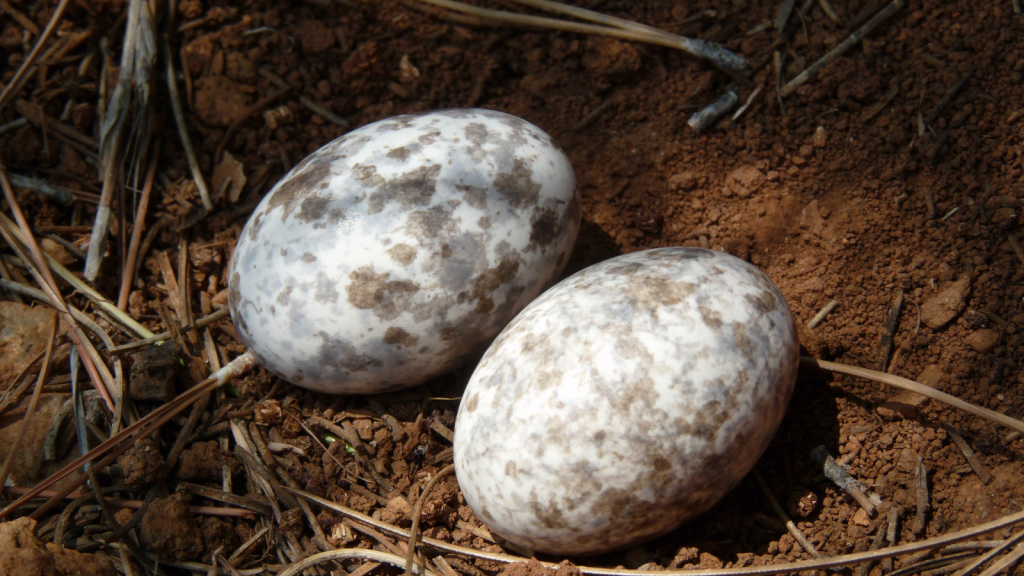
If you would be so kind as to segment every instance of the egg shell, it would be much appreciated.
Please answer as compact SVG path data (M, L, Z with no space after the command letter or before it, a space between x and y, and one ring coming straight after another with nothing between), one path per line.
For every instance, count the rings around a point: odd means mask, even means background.
M749 472L768 444L784 414L796 379L799 351L794 318L778 288L760 270L726 253L690 248L664 248L633 253L599 263L564 280L526 307L497 337L480 362L466 388L456 422L453 459L464 498L490 529L508 540L532 550L562 555L585 555L627 548L668 532L711 507Z
M258 205L241 234L232 261L229 296L231 315L241 340L262 365L289 381L310 389L333 393L380 393L415 385L459 367L476 356L513 316L561 275L580 224L580 199L570 161L545 132L525 121L504 113L475 109L456 109L392 117L355 130L318 149L287 174Z

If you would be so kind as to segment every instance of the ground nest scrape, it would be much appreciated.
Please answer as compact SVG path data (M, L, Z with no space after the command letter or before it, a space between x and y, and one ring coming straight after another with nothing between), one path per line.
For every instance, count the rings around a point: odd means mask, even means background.
M219 388L207 376L244 352L226 312L228 260L245 219L272 184L310 152L351 129L388 116L437 108L478 106L509 112L544 128L571 158L583 197L583 227L566 274L624 252L683 244L724 250L757 265L777 283L797 316L805 354L902 376L1010 417L1021 417L1024 266L1020 222L1024 193L1024 20L1016 3L921 0L863 5L845 0L757 3L746 0L589 3L592 9L688 37L714 41L749 60L753 73L726 73L673 48L600 36L529 28L406 1L255 1L244 5L186 0L172 6L107 0L100 2L15 1L0 7L0 48L8 64L0 73L0 158L13 195L4 197L0 260L0 454L11 454L3 472L13 499L78 457L81 443L68 399L73 385L83 389L79 429L91 448L140 418L150 428L95 465L92 484L73 488L72 475L46 488L69 498L28 501L0 523L0 565L46 574L145 573L159 562L162 573L274 573L328 550L347 552L306 570L355 575L402 572L416 507L422 541L415 564L443 576L597 573L614 569L765 569L785 563L899 548L983 525L1024 509L1020 434L944 404L875 383L803 368L788 414L753 475L705 515L668 535L633 549L587 558L543 558L509 566L506 556L525 553L489 531L462 499L455 476L442 477L420 503L426 484L451 462L451 431L470 366L413 390L374 397L329 397L290 386L258 368ZM949 573L1018 546L1008 524L934 553L911 551L854 565L856 574ZM99 206L110 207L111 223L98 268L85 266ZM881 13L871 32L796 87L793 80ZM733 89L737 104L696 132L686 121ZM810 454L821 445L854 482L844 492ZM37 302L51 302L50 286L74 309L78 333ZM155 48L122 61L126 29L144 30ZM149 60L153 82L148 93L130 83ZM487 3L488 8L561 18L505 2ZM164 332L162 347L132 344ZM175 97L168 90L167 53L172 56ZM72 343L80 344L84 363L71 361ZM107 121L125 113L123 128Z

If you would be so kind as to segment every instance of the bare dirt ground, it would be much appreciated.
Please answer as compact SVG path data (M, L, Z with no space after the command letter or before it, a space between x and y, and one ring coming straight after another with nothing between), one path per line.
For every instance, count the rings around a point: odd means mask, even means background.
M218 188L222 150L237 160L248 181L233 200L225 192L206 218L176 131L161 63L155 75L153 137L161 148L146 230L158 230L144 250L127 311L156 333L184 319L175 284L184 282L194 319L223 308L230 251L250 211L272 184L310 152L353 128L396 114L447 107L484 107L515 114L548 131L573 162L583 197L583 228L566 274L621 253L661 246L703 246L726 251L760 266L781 288L801 325L801 343L809 355L900 375L1018 419L1024 410L1024 252L1019 241L1024 190L1024 21L1011 2L912 0L796 92L780 99L775 90L848 37L868 3L834 0L835 21L816 3L799 2L783 34L761 24L775 19L779 3L742 0L595 2L598 10L691 37L711 39L765 67L735 85L741 105L760 86L746 111L697 133L685 124L690 115L714 101L736 80L676 50L603 38L504 26L477 26L446 21L444 11L411 9L413 2L353 0L215 2L179 1L171 40L186 117L201 171ZM452 458L448 436L470 367L408 392L372 398L328 397L289 386L257 370L211 401L180 456L170 454L189 409L100 475L105 486L122 485L123 500L155 499L139 526L140 546L177 561L207 563L218 546L226 558L265 527L273 528L242 553L239 569L285 564L327 546L371 548L403 555L402 543L337 513L313 507L317 528L294 502L283 502L278 521L234 447L239 431L251 435L270 477L400 527L408 527L419 490ZM986 420L876 384L803 370L787 417L757 468L812 544L826 557L866 549L881 538L890 509L898 510L897 543L935 536L1024 510L1023 441ZM109 96L117 79L126 1L72 2L48 51L18 97L86 139L58 135L46 121L9 125L27 114L13 101L1 111L0 156L7 172L38 176L76 192L79 200L67 207L17 184L19 204L53 256L80 273L101 186L96 166L100 91ZM591 566L666 568L763 565L810 558L786 531L752 477L709 512L669 535L624 553L573 560ZM501 551L448 477L428 497L421 523L428 537L484 550ZM9 84L57 3L15 0L0 13L1 82ZM180 336L185 360L176 385L203 379L211 350L223 361L243 352L228 319L209 327L210 344ZM60 506L42 517L37 532L45 542L61 527L65 546L91 552L101 548L91 536L112 531L93 501L56 527ZM822 476L810 450L822 444L884 502L874 518ZM224 465L236 473L231 493L264 513L222 518L197 513L197 506L247 507L206 497L197 485L221 490ZM16 338L0 359L0 386L13 387L24 362L46 348L47 329L28 354ZM116 303L125 241L113 238L95 288ZM19 403L5 391L1 454L12 444L29 394ZM68 300L88 312L119 345L132 340L63 283ZM67 346L51 370L44 396L67 397ZM446 556L453 571L473 576L501 571L499 563ZM38 286L6 243L0 252L13 280ZM28 487L53 470L36 461L18 483ZM59 401L30 435L40 447ZM949 429L963 437L978 458L971 466ZM128 206L114 217L129 234L135 205ZM189 275L176 278L181 247L188 247ZM919 460L928 479L923 502L916 484ZM833 300L838 304L812 329L806 324ZM343 570L363 576L369 567L347 560ZM309 101L348 123L347 127L309 108ZM885 319L901 293L902 305L889 329ZM536 574L548 570L532 564L505 570ZM156 361L127 353L141 370ZM166 4L158 3L159 30L166 26ZM349 481L339 464L368 480ZM138 401L140 415L158 404ZM487 6L516 11L510 1Z

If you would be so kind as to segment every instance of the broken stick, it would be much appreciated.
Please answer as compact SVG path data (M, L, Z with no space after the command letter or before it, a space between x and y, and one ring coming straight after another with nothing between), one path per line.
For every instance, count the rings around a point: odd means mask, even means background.
M869 499L864 490L863 485L837 464L824 445L812 449L811 456L814 461L823 466L823 472L826 477L854 499L870 517L875 514L875 506Z
M813 558L820 558L821 556L813 544L809 542L803 534L785 512L781 505L759 472L755 469L750 472L757 482L779 518L784 522L788 531L806 552Z
M715 122L719 118L738 103L738 96L735 90L729 90L714 102L703 109L694 114L688 119L687 124L698 133Z
M916 499L917 509L913 525L912 530L915 535L920 535L925 529L927 514L930 508L930 502L927 479L927 470L924 465L922 457L918 456L915 472Z
M956 95L967 83L974 75L976 69L972 68L955 84L949 89L925 120L925 123L930 125L936 120L943 110L953 99Z
M964 456L971 468L985 486L992 480L992 475L980 461L975 453L964 438L962 437L956 429L948 425L944 425L945 429Z
M832 300L827 304L807 323L807 327L813 329L823 322L827 315L837 308L839 304L838 300Z

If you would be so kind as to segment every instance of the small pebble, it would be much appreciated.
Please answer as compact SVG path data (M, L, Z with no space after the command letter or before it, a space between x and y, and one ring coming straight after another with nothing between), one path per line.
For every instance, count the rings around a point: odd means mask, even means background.
M976 352L986 354L995 349L998 344L1000 336L999 333L991 329L981 329L973 332L965 339L966 343Z
M964 308L966 299L970 289L970 277L964 275L941 292L926 299L921 306L921 319L923 323L933 330L942 328L956 317Z
M812 143L815 148L824 148L826 144L827 140L827 132L823 126L818 126L815 131L813 136Z

